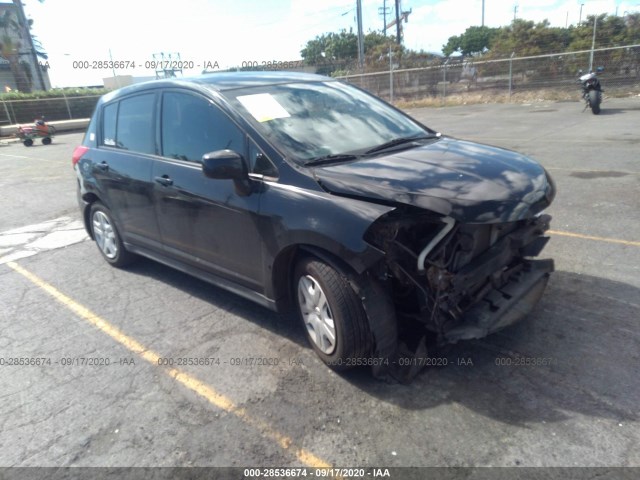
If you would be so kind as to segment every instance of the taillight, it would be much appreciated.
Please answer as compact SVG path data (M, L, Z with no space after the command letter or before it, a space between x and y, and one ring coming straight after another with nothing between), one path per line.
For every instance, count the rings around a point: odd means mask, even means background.
M82 146L77 146L74 151L72 157L72 164L75 168L75 166L79 161L84 154L89 150L89 147L84 146L80 145Z

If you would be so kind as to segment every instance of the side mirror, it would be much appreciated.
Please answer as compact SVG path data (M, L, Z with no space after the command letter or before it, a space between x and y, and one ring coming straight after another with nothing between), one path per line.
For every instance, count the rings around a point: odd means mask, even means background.
M226 149L207 153L202 157L202 169L203 173L207 178L218 179L226 179L239 180L247 178L248 173L242 155L232 150Z
M600 66L599 67L598 66L596 70L598 74L599 73L600 73L604 71L604 67Z

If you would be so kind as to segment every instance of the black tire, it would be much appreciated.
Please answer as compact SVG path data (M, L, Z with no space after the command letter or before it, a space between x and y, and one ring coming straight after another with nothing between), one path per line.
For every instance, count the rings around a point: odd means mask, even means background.
M294 296L298 307L298 311L310 344L321 360L334 370L343 370L360 365L365 365L370 356L371 347L373 342L366 315L362 303L347 280L345 276L329 265L314 258L305 258L297 265L293 279ZM314 293L318 293L318 298L324 296L327 308L313 304ZM329 334L332 320L334 337L332 342ZM307 291L309 295L305 296L303 291Z
M109 209L99 202L95 202L91 206L89 217L89 221L92 234L98 248L103 257L110 265L120 268L128 265L137 258L135 255L125 249L111 213Z
M33 144L33 140L31 139L25 139L23 142L24 146L29 147L31 147Z
M593 114L599 114L601 109L600 110L601 98L601 93L596 90L591 90L589 93L589 101L591 108Z
M52 143L52 139L50 137L46 137L42 139L42 144L44 145L48 145Z

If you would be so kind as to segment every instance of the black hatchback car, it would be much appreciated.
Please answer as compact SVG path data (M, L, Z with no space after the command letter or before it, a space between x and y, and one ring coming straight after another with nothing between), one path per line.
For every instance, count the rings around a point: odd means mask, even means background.
M555 185L546 171L537 162L514 152L442 136L383 101L355 87L329 78L309 74L244 72L214 74L191 79L160 80L123 88L101 97L81 145L74 151L72 163L77 174L79 202L87 230L107 262L121 268L139 254L186 272L279 312L297 308L313 348L324 362L337 370L366 363L381 375L392 370L407 350L418 356L425 353L425 340L432 339L441 344L482 337L517 321L530 312L542 294L553 266L552 260L534 260L546 243L550 217L541 213L554 199Z

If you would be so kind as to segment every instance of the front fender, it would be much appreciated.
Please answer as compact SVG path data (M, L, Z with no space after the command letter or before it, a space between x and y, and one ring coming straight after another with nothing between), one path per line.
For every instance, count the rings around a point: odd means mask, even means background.
M359 275L381 258L385 254L364 240L364 233L376 219L394 209L393 207L333 195L320 191L315 191L274 183L268 185L261 201L260 217L264 224L262 231L266 249L265 266L270 271L279 253L295 246L306 245L324 250L343 260Z

